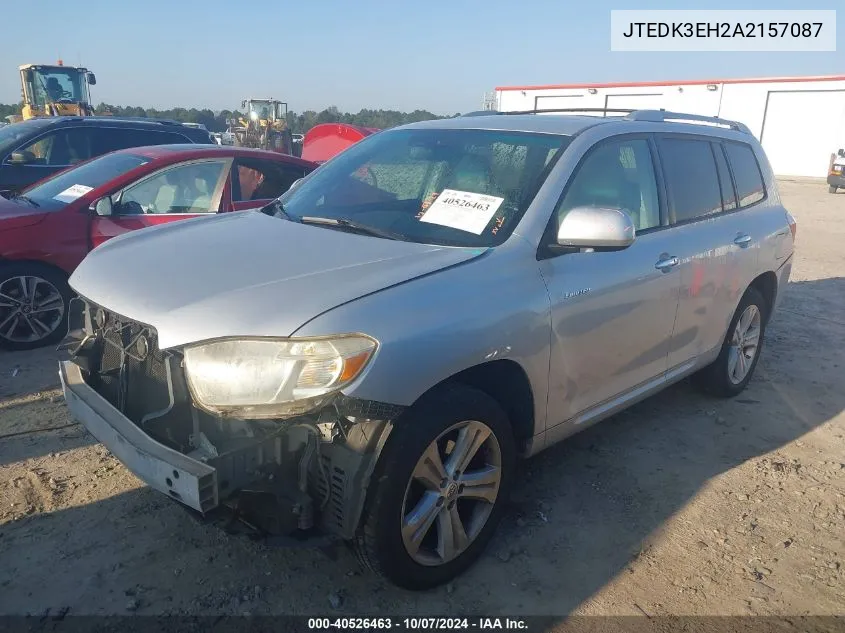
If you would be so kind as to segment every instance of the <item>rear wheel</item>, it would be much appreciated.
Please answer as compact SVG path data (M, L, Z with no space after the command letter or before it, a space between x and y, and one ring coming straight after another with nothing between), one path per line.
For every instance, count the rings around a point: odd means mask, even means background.
M0 348L11 350L29 350L56 343L61 340L67 330L67 307L72 295L64 274L48 267L36 264L8 264L0 268Z
M706 392L723 397L732 397L743 391L752 377L761 353L769 307L762 295L756 288L750 287L743 297L733 317L719 355L713 363L694 376L694 382Z
M837 194L838 187L834 185L830 185L829 188L829 193L835 194L836 192Z
M468 387L450 386L430 394L397 421L374 476L361 531L355 543L359 556L366 565L399 586L410 589L426 589L448 582L468 568L480 556L500 521L511 482L515 458L515 449L511 428L506 415L495 401L482 392Z

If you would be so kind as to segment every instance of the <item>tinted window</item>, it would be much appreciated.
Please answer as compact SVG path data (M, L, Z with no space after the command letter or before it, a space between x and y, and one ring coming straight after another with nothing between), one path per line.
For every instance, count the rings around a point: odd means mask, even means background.
M631 215L636 229L640 231L660 225L659 202L651 152L647 141L640 139L631 139L605 143L592 150L578 168L570 183L565 196L558 210L558 221L571 209L580 206L597 206L626 209Z
M287 191L293 182L304 176L304 167L268 161L239 159L235 162L232 197L235 202L255 200L263 200L277 198Z
M92 152L91 134L88 128L75 127L62 129L42 136L36 141L15 151L29 154L31 159L30 164L37 165L62 166L72 165L89 159L97 154Z
M215 194L227 163L219 160L185 164L169 168L125 189L120 196L116 212L121 215L138 214L163 214L216 212Z
M149 158L127 154L115 154L100 157L78 167L58 174L40 183L25 191L26 196L33 200L43 207L60 207L78 197L78 193L87 189L94 189L125 173L150 161ZM63 193L75 186L72 192Z
M121 149L145 146L175 144L186 143L187 139L181 135L162 131L131 128L107 127L95 128L95 139L100 154Z
M25 122L19 122L0 127L0 152L13 149L21 139L36 133L41 129L53 123L54 122L47 118L31 119Z
M722 212L722 195L714 156L708 141L692 139L663 138L659 140L662 163L666 176L668 193L674 222L683 222Z
M741 207L756 203L765 198L765 189L759 165L751 147L745 144L737 143L724 143L736 183L736 187Z
M732 180L721 144L717 143L712 143L711 145L716 161L717 168L722 197L723 210L731 210L736 208L736 199Z

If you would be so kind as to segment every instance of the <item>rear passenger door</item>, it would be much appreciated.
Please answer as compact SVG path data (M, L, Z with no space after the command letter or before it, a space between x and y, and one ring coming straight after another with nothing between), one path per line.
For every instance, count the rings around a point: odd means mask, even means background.
M303 177L306 173L305 167L299 164L276 161L240 157L235 159L232 169L231 180L231 210L242 210L259 208L266 205L286 192L295 181Z
M757 251L754 247L760 238L748 213L738 208L735 186L721 138L687 135L657 134L657 140L666 186L674 253L677 257L681 286L676 323L668 361L669 369L685 370L693 364L708 362L718 353L734 311L756 269Z

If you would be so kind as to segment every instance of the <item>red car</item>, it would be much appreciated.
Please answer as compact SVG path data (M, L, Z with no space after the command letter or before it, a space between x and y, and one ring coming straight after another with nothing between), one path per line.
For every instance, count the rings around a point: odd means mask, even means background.
M66 306L73 295L67 284L67 277L92 249L112 237L133 230L210 213L220 213L262 207L285 192L292 183L317 167L317 163L274 152L226 146L189 145L185 144L133 148L114 152L91 160L39 182L16 194L7 193L0 201L0 348L15 350L31 349L59 341L66 331Z

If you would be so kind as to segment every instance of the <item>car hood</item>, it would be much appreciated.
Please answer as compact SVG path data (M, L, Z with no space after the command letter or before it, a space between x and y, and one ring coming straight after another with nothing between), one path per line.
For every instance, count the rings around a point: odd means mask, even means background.
M91 252L73 273L69 283L78 294L120 315L155 327L161 349L227 336L289 336L308 321L336 306L423 275L465 262L483 253L485 249L444 247L389 240L287 221L257 212L243 212L182 221L130 233L110 240Z
M45 210L30 206L24 202L14 202L0 197L0 231L14 229L34 225L42 221L48 215Z

